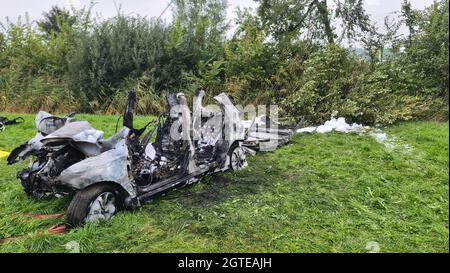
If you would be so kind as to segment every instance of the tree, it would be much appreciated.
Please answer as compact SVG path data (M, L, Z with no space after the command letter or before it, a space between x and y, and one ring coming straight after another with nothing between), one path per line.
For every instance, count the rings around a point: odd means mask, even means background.
M201 75L199 67L207 67L215 61L223 58L224 54L224 50L225 34L228 28L228 24L226 20L226 14L227 0L175 0L174 15L167 43L165 49L167 53L165 63L168 68L170 85L166 88L182 88L186 81L184 76L188 75L189 79Z
M417 24L417 16L416 12L412 9L410 0L404 0L402 4L401 10L401 14L407 27L409 31L408 40L408 45L411 46L412 42L412 37L415 33L415 28Z
M325 40L328 44L332 44L336 43L336 37L338 42L342 41L344 38L355 39L362 33L373 31L370 20L364 9L362 0L307 0L303 1L293 0L254 0L260 3L257 11L262 20L264 26L268 28L273 37L278 40L284 39L287 35L290 38L305 35L310 39L314 39ZM339 37L335 26L340 24L341 32Z
M44 32L44 35L48 38L61 32L64 26L72 27L76 22L76 17L74 16L68 11L64 9L57 6L53 6L48 12L44 12L43 15L44 18L37 22L40 29Z
M369 33L361 39L362 44L368 53L371 61L372 69L375 64L383 61L389 58L395 58L399 54L400 50L400 46L402 41L401 36L398 32L400 27L401 27L402 21L397 21L389 17L391 16L386 16L384 20L384 29L383 33L379 32L371 32Z
M198 53L203 52L209 55L213 54L217 51L217 47L221 45L225 40L225 34L228 28L228 24L226 21L226 14L227 0L175 0L174 18L176 35L181 35L184 40L183 42L189 49L190 53Z
M167 79L162 74L167 71L164 67L164 46L166 42L168 33L167 26L160 21L151 20L141 17L132 17L119 14L115 17L106 20L97 25L89 32L84 33L77 40L76 48L67 57L69 65L67 75L70 80L74 90L80 91L80 95L85 96L84 107L89 101L93 101L101 96L108 97L112 96L117 89L130 80L134 80L141 77L145 74L149 76L151 83L155 85L155 90L159 89L160 83L164 83Z
M4 34L2 33L0 33L0 53L4 51L6 48L6 38Z
M417 28L411 38L411 45L406 49L403 61L403 66L411 75L410 80L416 87L417 92L430 95L448 97L449 91L449 32L448 28L449 24L449 0L436 1L423 12L416 11L412 11L415 15L415 24L417 24Z
M267 85L271 76L277 68L276 59L277 54L273 51L271 45L265 42L266 34L261 30L258 18L254 16L247 10L243 11L239 10L237 16L237 28L232 38L225 45L225 53L226 67L225 72L228 85L228 90L233 96L242 102L246 102L254 100L256 96L261 95L257 91L264 89L263 86Z

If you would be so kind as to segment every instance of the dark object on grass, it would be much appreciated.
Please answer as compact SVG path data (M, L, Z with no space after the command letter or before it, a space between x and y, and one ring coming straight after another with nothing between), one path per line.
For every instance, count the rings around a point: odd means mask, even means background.
M11 119L5 118L7 117L0 116L0 131L3 131L5 128L5 126L14 125L16 125L24 122L24 119L22 117L18 117L10 120Z

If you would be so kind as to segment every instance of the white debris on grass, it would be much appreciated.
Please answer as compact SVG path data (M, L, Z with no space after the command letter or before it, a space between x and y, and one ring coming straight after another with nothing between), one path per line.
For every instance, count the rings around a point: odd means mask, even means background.
M373 133L371 134L377 141L381 143L382 142L386 141L387 139L387 135L384 133L376 132L378 133Z
M349 132L363 132L371 127L361 125L356 123L348 124L343 117L338 117L340 118L332 118L324 123L325 124L315 127L308 127L302 128L297 130L297 133L305 133L303 132L311 133L315 132L320 133L326 133L330 132L334 130L340 132L348 133Z
M300 129L299 130L298 128L297 133L302 133L304 132L311 133L315 131L317 127L305 127Z
M410 152L413 148L408 144L401 144L399 140L394 136L389 137L384 133L380 130L378 129L373 132L370 133L371 136L375 138L378 142L383 144L388 150L402 150L406 152Z
M399 149L409 152L411 150L411 146L407 144L400 144L397 138L392 136L388 137L388 135L380 129L362 125L357 123L350 124L346 122L344 117L335 118L333 117L322 125L301 128L295 131L298 133L328 133L334 131L346 133L367 133L374 138L380 143L390 150Z
M369 241L371 242L367 242L366 245L365 249L367 250L367 253L379 253L381 249L379 243L374 241Z
M401 144L399 140L394 136L390 136L388 137L386 133L379 129L373 129L370 133L371 136L375 138L377 142L381 143L387 148L390 150L402 150L408 152L412 151L412 147L408 144Z
M370 129L369 135L376 139L378 143L385 143L389 141L390 141L390 137L388 140L388 137L386 133L385 133L380 129L372 129L371 131Z

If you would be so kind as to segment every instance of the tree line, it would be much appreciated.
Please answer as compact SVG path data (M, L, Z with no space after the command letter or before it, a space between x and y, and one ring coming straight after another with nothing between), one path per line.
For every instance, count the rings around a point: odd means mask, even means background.
M165 111L165 98L168 92L183 92L191 97L200 87L207 92L209 101L217 93L228 92L237 103L279 104L282 114L295 120L305 117L311 124L327 120L333 112L357 122L386 124L404 120L419 119L448 120L448 34L448 0L435 1L423 10L413 10L409 1L404 0L399 10L387 16L383 26L375 26L364 9L363 0L257 0L257 10L237 10L236 29L231 33L226 14L227 0L173 0L173 20L166 22L159 19L125 15L119 10L115 17L107 19L94 17L91 11L94 4L80 9L65 9L55 6L34 23L26 17L2 24L0 32L0 111L34 112L40 109L58 112L73 111L114 114L123 111L127 90L135 89L140 97L137 107L139 114L156 114ZM408 31L407 35L401 35L399 30L404 25Z

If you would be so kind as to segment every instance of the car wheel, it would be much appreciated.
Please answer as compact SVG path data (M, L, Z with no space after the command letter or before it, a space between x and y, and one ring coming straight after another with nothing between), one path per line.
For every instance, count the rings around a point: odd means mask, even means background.
M80 191L75 195L68 208L66 214L66 222L68 226L75 227L87 222L95 222L101 220L107 220L112 218L113 216L123 204L123 199L119 191L115 187L110 184L104 183L99 183Z
M247 163L244 150L237 144L235 144L230 148L229 155L228 153L230 160L229 169L233 171L238 170L244 168L247 164Z

